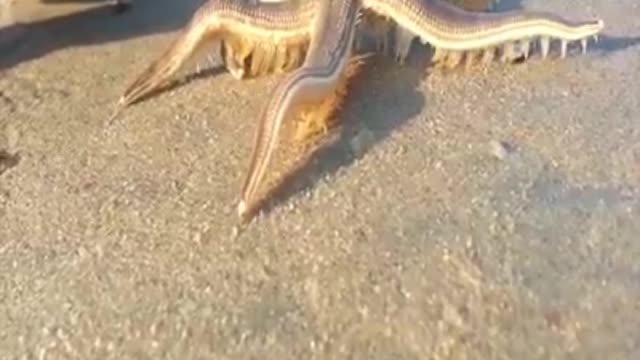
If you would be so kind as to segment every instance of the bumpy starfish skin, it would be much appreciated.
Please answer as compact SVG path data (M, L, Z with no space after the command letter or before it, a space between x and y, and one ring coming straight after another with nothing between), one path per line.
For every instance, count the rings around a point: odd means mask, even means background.
M216 40L223 40L223 55L231 72L238 78L278 72L284 73L282 81L277 85L265 107L259 116L249 168L241 192L238 213L244 217L257 202L256 197L285 124L310 106L318 106L316 118L326 122L347 92L343 85L348 77L358 25L370 18L364 15L370 13L389 19L409 33L435 48L434 58L450 67L465 61L469 64L479 58L489 61L498 56L507 60L517 54L528 56L533 41L539 41L541 57L546 57L549 52L551 39L559 39L561 56L566 56L568 42L579 41L585 51L588 38L597 36L605 26L602 20L570 21L550 13L531 11L515 11L500 13L473 12L440 0L299 0L283 3L245 3L252 0L210 0L198 10L188 25L166 51L144 71L125 91L119 102L120 108L129 105L161 86L199 49Z
M294 141L298 142L302 142L319 133L326 136L337 112L343 105L349 89L350 81L359 74L368 56L355 56L351 57L339 79L335 90L319 104L310 104L302 107L300 111L300 117L302 121L298 123L294 137Z
M388 55L389 47L389 35L393 33L395 46L394 57L395 61L400 64L404 64L416 35L413 33L397 25L384 16L380 16L373 12L367 12L366 17L366 21L363 21L361 28L362 33L371 35L375 38L377 50ZM468 11L484 11L491 10L501 0L444 0L450 3ZM355 47L360 48L358 40Z
M222 42L221 53L225 67L236 79L266 75L270 73L281 73L290 71L301 64L305 54L304 44L295 45L291 44L282 50L282 55L272 61L273 65L271 71L264 71L260 72L250 71L252 64L251 53L256 54L256 56L262 58L260 46L245 39L234 38ZM403 64L408 56L411 45L416 35L398 26L388 18L371 11L364 11L363 18L358 27L358 34L355 40L355 46L357 50L362 49L362 39L367 36L374 36L377 51L387 55L390 49L389 36L394 35L395 49L394 58L398 63ZM501 0L443 0L469 11L483 11L490 10ZM256 6L261 3L278 3L291 2L295 0L235 0L243 1L247 4Z
M404 64L409 53L413 41L416 37L416 35L409 31L401 27L395 27L394 37L395 45L394 60L400 64ZM468 11L475 11L475 12L491 10L501 1L499 0L447 0L447 1ZM386 33L384 36L388 36Z

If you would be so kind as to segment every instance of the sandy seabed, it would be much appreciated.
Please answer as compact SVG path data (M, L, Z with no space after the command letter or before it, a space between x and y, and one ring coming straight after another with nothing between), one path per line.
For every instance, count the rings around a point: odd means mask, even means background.
M377 56L355 84L340 116L352 132L311 160L284 195L248 225L240 227L234 208L250 154L257 115L280 76L241 81L215 69L127 109L112 125L105 123L124 87L168 45L200 1L137 0L131 12L115 16L108 4L90 1L38 3L24 0L15 11L26 32L18 44L0 55L0 358L151 359L245 359L263 357L275 359L640 359L640 48L639 7L637 0L504 1L503 6L547 10L573 18L602 17L608 28L585 56L574 50L568 58L532 59L519 65L493 64L488 70L425 74L420 46L404 67ZM367 148L354 154L352 146L365 133L369 139Z

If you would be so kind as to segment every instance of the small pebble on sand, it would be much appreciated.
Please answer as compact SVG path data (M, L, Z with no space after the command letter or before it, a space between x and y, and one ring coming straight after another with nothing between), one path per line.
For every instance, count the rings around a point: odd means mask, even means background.
M505 160L513 151L513 149L511 145L503 141L491 140L489 144L489 150L492 155L497 158L501 160Z

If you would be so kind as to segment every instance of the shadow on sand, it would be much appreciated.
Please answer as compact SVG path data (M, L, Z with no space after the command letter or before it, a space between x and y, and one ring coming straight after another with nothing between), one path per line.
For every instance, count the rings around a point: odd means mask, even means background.
M17 31L21 33L18 38L0 49L0 71L24 62L36 59L56 51L71 47L101 44L160 33L175 31L181 28L186 24L197 8L204 1L200 0L183 0L179 1L163 0L135 0L129 11L117 15L113 5L110 1L100 0L41 0L53 7L57 3L75 2L80 3L104 3L104 5L89 8L72 13L32 22L23 22L0 29L0 38Z
M342 168L349 166L370 149L419 115L426 103L424 94L420 89L420 83L424 77L423 71L417 70L427 67L426 63L416 66L394 69L398 65L388 58L378 56L370 59L361 72L355 79L342 110L337 112L339 125L336 130L336 139L321 147L290 169L262 196L260 201L251 208L243 222L248 223L257 214L266 214L297 194L313 187L319 180L328 175L333 176ZM353 151L351 142L363 129L371 134L372 138L367 143L363 152L359 154ZM423 57L422 61L429 61ZM382 82L386 86L380 86Z
M342 167L348 167L360 157L351 150L350 144L358 132L358 128L367 128L373 135L373 140L366 147L365 152L401 128L420 113L425 105L425 95L419 90L419 82L422 77L417 69L429 68L428 62L429 58L422 50L420 65L412 65L408 68L397 70L390 69L398 65L389 60L373 59L360 76L354 80L358 83L353 86L344 109L338 113L342 127L337 135L338 139L319 149L303 162L295 166L282 177L277 182L250 210L243 221L246 225L258 214L268 215L273 209L285 203L292 197L314 187L318 181L328 175L333 177ZM602 36L600 42L591 48L606 55L613 52L620 51L640 43L640 37L623 38L607 36ZM393 74L393 79L375 91L370 90L376 86L371 79L384 72ZM366 99L366 106L360 106L359 99ZM525 60L520 59L514 63L523 64ZM402 104L398 105L399 100Z

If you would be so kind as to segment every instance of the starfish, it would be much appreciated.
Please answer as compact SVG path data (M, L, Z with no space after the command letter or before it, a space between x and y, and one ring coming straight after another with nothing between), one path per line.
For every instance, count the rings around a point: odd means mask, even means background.
M439 0L294 0L276 3L244 0L211 0L203 4L177 38L161 56L147 67L125 91L119 100L117 112L144 97L164 84L199 50L216 40L221 40L221 54L225 65L231 74L238 79L275 73L284 74L258 117L253 150L237 207L238 215L243 218L253 212L259 186L263 181L275 149L286 123L310 106L320 108L315 116L323 121L333 112L328 110L334 104L340 104L346 93L345 83L351 79L358 62L354 42L357 37L356 31L363 25L371 23L372 16L397 25L409 43L415 38L435 48L434 61L446 67L455 67L465 58L470 63L480 54L484 61L492 61L498 54L504 62L529 55L532 44L539 44L542 58L548 56L552 39L560 40L560 55L565 58L569 42L580 41L584 53L589 37L595 39L605 26L603 20L572 21L548 12L521 10L498 13L477 12ZM409 48L396 52L396 60L402 60ZM307 121L316 131L319 127L311 121Z

